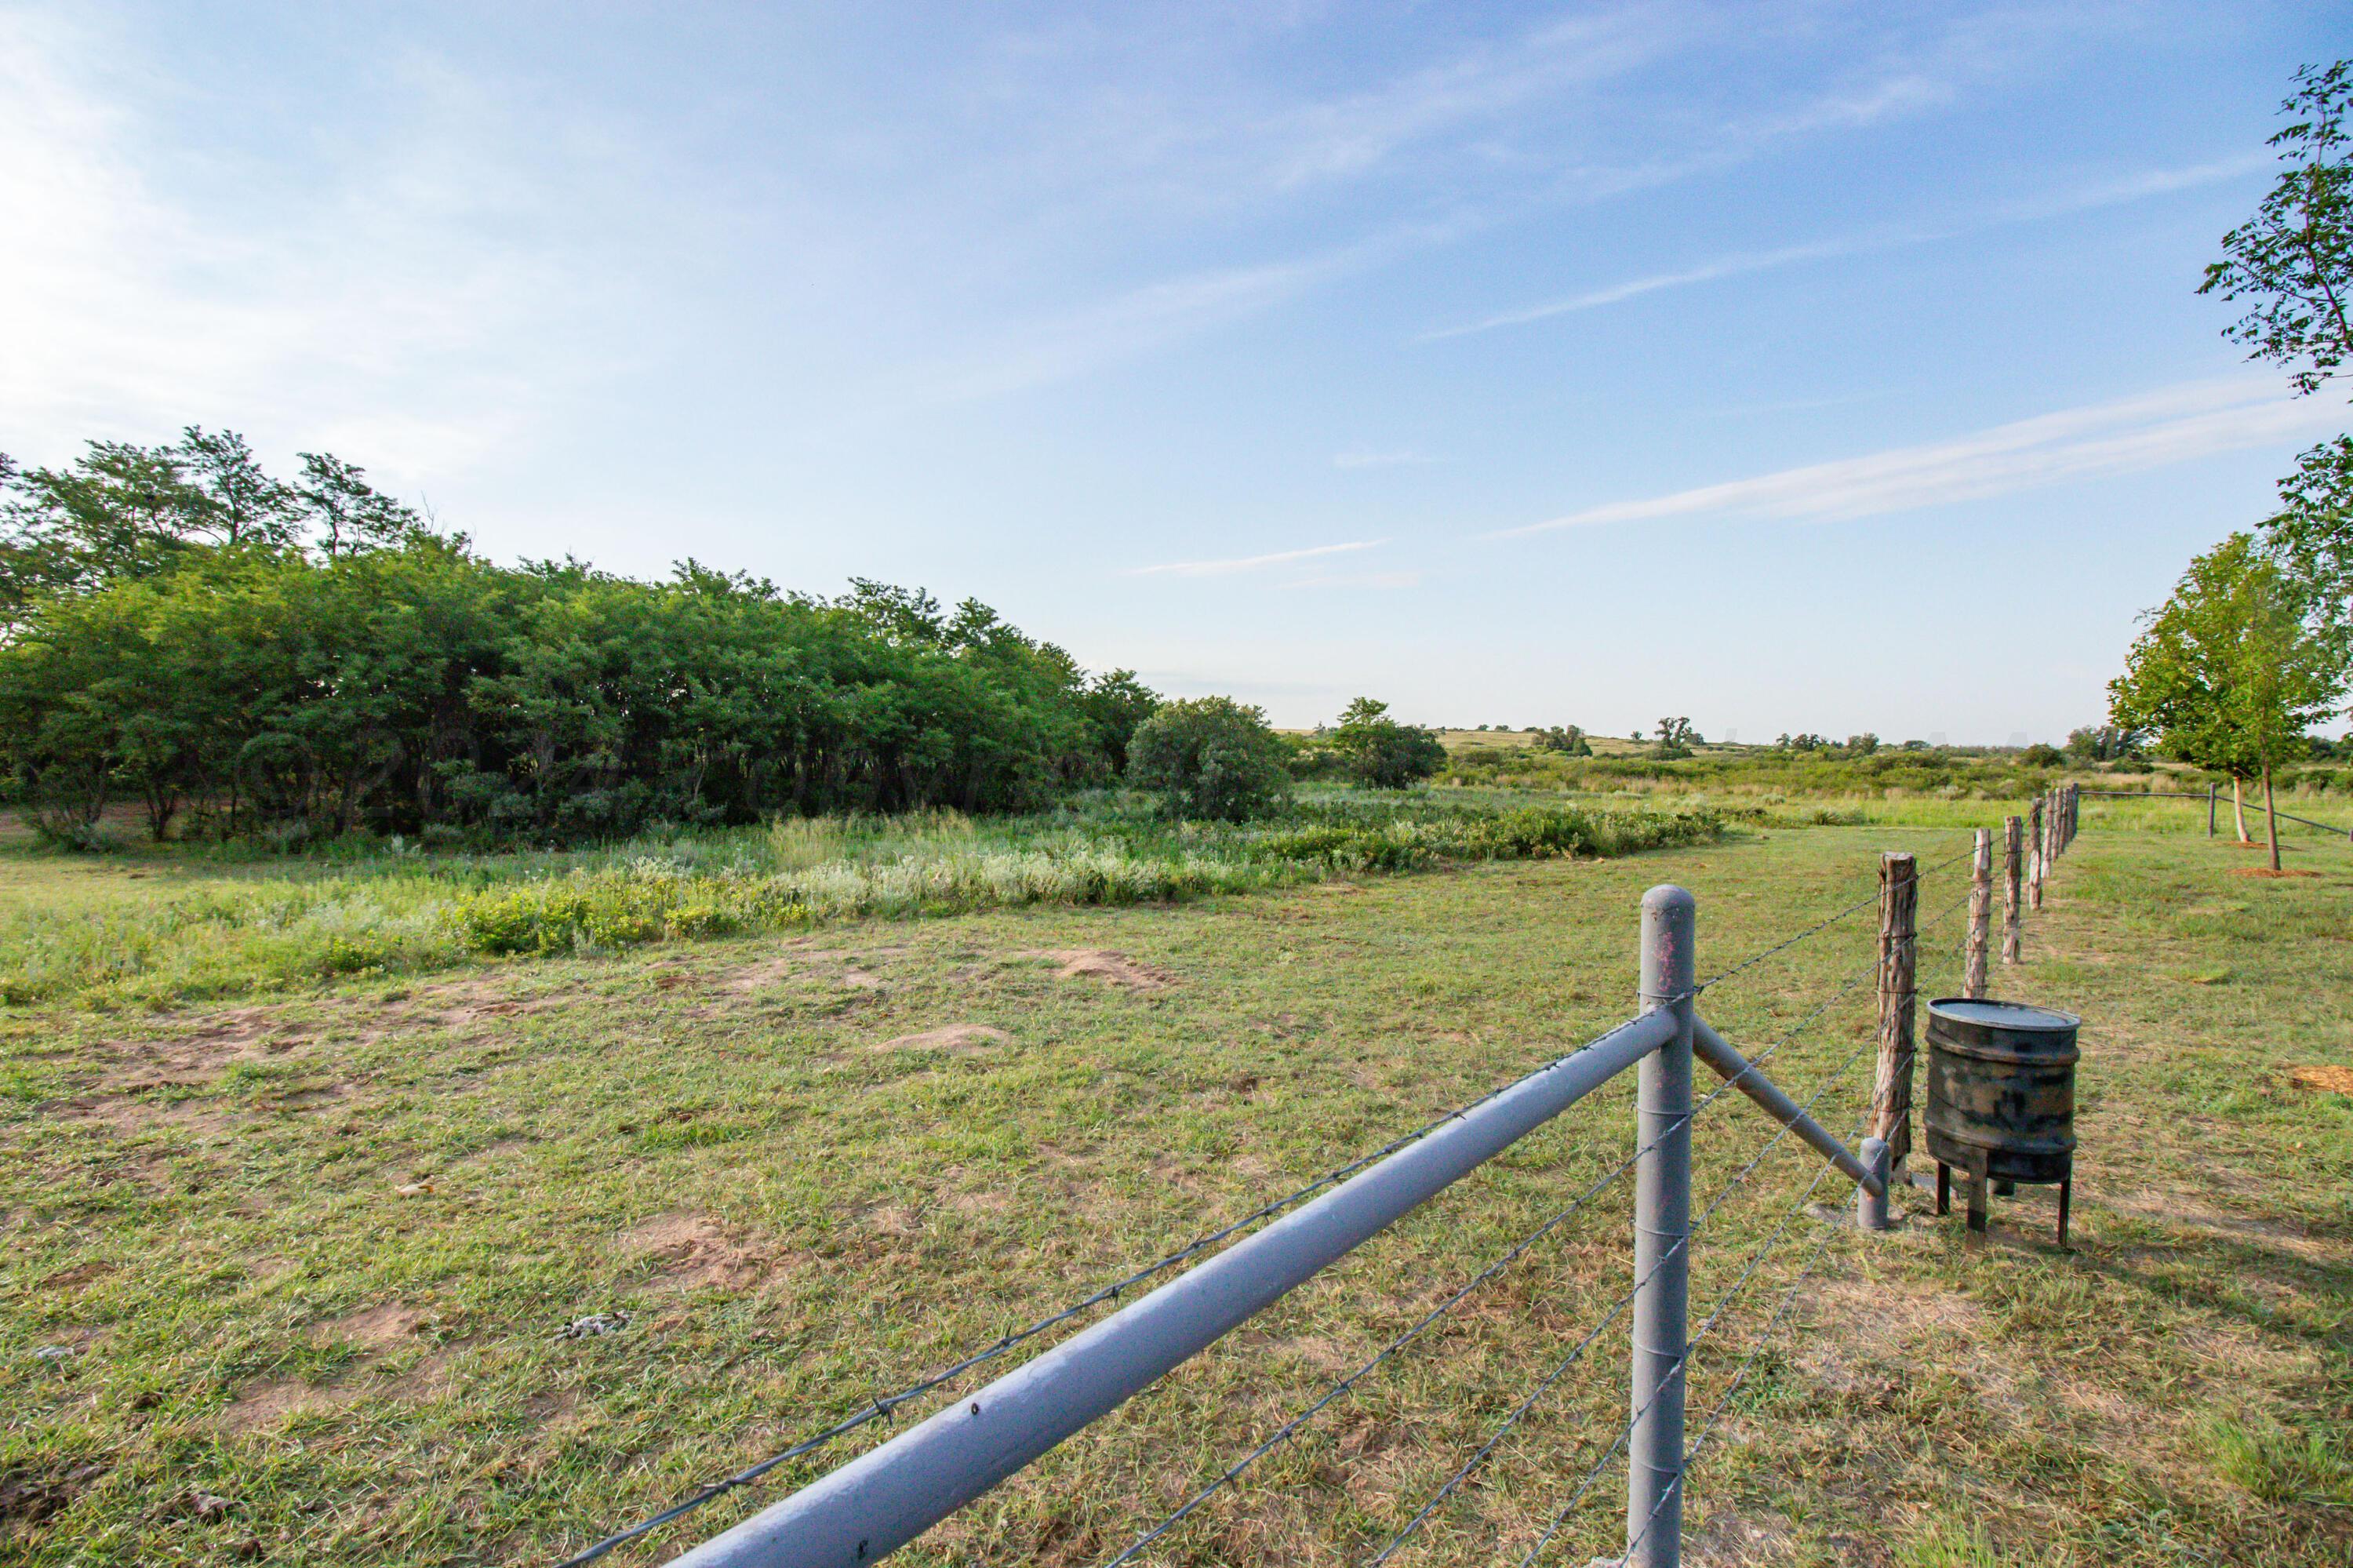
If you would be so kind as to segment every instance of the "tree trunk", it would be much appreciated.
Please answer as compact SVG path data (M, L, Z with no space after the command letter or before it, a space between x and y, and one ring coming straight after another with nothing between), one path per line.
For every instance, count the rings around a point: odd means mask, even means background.
M2238 841L2242 845L2250 842L2251 839L2246 823L2241 780L2234 773L2232 777L2233 800L2233 816Z
M2265 799L2270 869L2276 874L2281 868L2271 767L2267 758L2263 765L2263 778L2265 789Z

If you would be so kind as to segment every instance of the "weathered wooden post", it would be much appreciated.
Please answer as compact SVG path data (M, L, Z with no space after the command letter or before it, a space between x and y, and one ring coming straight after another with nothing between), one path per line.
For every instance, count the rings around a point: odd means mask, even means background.
M2011 815L2004 819L2004 848L2005 863L2003 963L2014 966L2021 961L2021 884L2023 844L2023 821L2019 816Z
M2071 846L2079 829L2080 821L2080 802L2082 792L2080 784L2071 783L2067 788L2067 807L2065 822L2067 845Z
M2209 793L2209 810L2207 836L2211 839L2217 835L2217 815L2219 800L2219 785L2210 779Z
M1908 1155L1915 1057L1917 884L1916 861L1909 853L1883 853L1880 865L1882 918L1879 942L1877 1064L1874 1083L1871 1132L1887 1146L1890 1167L1900 1172Z
M1987 995L1992 903L1992 833L1990 829L1978 829L1975 834L1972 860L1968 932L1966 939L1963 991L1967 998L1982 999Z
M2046 798L2039 796L2031 808L2029 835L2030 857L2027 873L2028 907L2038 912L2042 906L2045 873L2043 850L2046 842L2043 831Z

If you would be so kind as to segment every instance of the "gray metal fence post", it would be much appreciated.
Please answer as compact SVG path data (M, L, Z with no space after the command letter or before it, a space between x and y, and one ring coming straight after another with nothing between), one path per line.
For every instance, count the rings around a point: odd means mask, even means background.
M1865 1170L1879 1179L1883 1185L1876 1195L1866 1187L1857 1186L1857 1224L1862 1230L1878 1232L1891 1229L1889 1197L1886 1183L1892 1180L1892 1161L1890 1146L1879 1137L1866 1137L1862 1143L1861 1159Z
M1643 1058L1639 1069L1638 1161L1633 1268L1637 1287L1631 1319L1631 1437L1629 1448L1627 1568L1679 1568L1684 1447L1690 1214L1695 906L1689 891L1662 885L1643 898L1640 989L1641 1012L1674 1009L1683 1023L1674 1037Z

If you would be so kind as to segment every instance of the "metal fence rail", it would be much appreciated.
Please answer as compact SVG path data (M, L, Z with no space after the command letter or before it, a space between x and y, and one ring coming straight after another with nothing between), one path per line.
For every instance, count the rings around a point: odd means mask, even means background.
M1368 1562L1381 1564L1419 1534L1603 1334L1623 1319L1631 1339L1627 1416L1527 1554L1533 1563L1621 1452L1627 1459L1625 1558L1628 1568L1674 1568L1680 1560L1682 1502L1691 1463L1837 1234L1829 1225L1692 1444L1686 1446L1685 1395L1691 1361L1829 1178L1853 1185L1863 1229L1886 1225L1891 1149L1864 1128L1909 1116L1914 942L1966 903L1972 912L1965 951L1983 954L1991 906L1989 835L1980 830L1971 848L1926 868L1932 874L1973 857L1969 889L1924 922L1914 920L1920 872L1910 855L1883 856L1879 890L1702 981L1694 978L1696 906L1683 888L1657 886L1642 899L1638 1013L1585 1044L906 1386L568 1559L581 1564L925 1396L1103 1306L1116 1309L672 1561L696 1568L853 1568L899 1548L1129 1399L1631 1067L1638 1075L1636 1147L1548 1217L1132 1541L1105 1568L1132 1563L1542 1243L1630 1170L1635 1177L1631 1280ZM1876 903L1882 906L1879 950L1751 1058L1699 1015L1703 996ZM1693 1238L1791 1137L1820 1160L1810 1185L1694 1329L1688 1304ZM1880 991L1879 1070L1869 1107L1847 1139L1826 1130L1814 1113L1875 1044L1866 1039L1799 1101L1767 1078L1762 1067L1874 976ZM1692 1132L1698 1116L1736 1090L1778 1124L1770 1136L1693 1217ZM2036 888L2073 835L2075 790L2063 789L2039 803L2032 869ZM1704 1065L1720 1082L1695 1096L1693 1065Z

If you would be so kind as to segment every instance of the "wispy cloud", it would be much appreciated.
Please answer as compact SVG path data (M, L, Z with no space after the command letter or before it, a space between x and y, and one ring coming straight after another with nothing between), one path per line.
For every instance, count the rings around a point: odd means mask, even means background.
M1417 571L1406 571L1314 574L1295 580L1284 586L1293 588L1374 589L1393 590L1418 588L1425 579L1426 574Z
M1185 577L1216 576L1240 573L1311 559L1375 548L1386 541L1369 540L1323 546L1244 557L1160 564L1130 569L1124 576L1163 575Z
M1361 470L1431 464L1439 460L1414 448L1379 449L1359 446L1333 455L1332 466L1343 470Z
M1643 499L1599 505L1533 524L1494 532L1486 538L1511 538L1571 527L1700 516L1820 522L1842 521L1998 495L2083 477L2139 471L2290 437L2339 418L2341 410L2288 397L2274 378L2241 378L2173 386L2132 397L2015 421L1953 440L1903 448Z
M2268 155L2251 155L2172 169L2155 170L1991 207L1938 224L1878 227L1847 235L1784 247L1734 253L1692 266L1630 279L1535 305L1498 313L1472 322L1422 333L1419 341L1438 341L1471 335L1606 307L1657 291L1697 285L1811 261L1831 260L1946 240L1990 228L2063 217L2160 196L2241 176L2269 165Z

